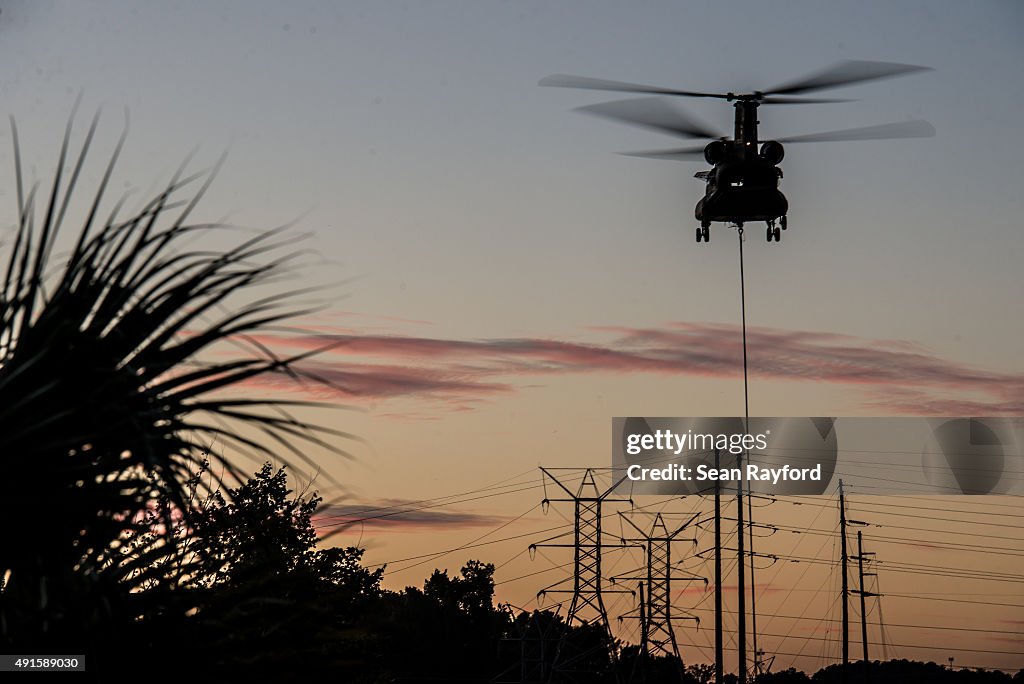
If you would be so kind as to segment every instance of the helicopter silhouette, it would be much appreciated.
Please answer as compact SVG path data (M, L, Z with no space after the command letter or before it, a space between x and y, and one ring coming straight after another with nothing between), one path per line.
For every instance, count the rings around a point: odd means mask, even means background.
M741 229L746 221L765 221L767 242L780 241L781 231L787 228L788 201L778 187L784 172L778 167L785 155L784 143L873 140L933 137L935 128L922 119L759 141L757 112L759 105L782 105L851 102L847 99L804 98L807 93L931 70L927 66L860 60L840 62L819 72L764 90L745 93L707 93L561 74L545 77L538 85L547 86L636 93L659 96L723 99L733 103L735 111L733 139L724 137L660 97L635 98L581 107L577 111L686 138L711 139L706 145L654 151L623 153L629 156L678 161L705 161L713 167L694 175L705 182L705 195L695 206L695 217L700 224L696 231L696 242L709 242L711 222L733 223Z

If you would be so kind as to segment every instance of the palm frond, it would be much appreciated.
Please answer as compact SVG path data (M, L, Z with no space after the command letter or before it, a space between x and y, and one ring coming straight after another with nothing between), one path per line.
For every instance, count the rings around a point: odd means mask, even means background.
M345 433L317 427L286 413L303 402L225 396L223 392L271 372L300 377L293 365L308 354L281 358L259 347L224 358L223 345L309 311L297 305L303 291L255 297L258 286L287 273L297 263L290 236L282 230L262 231L226 250L186 249L186 240L224 230L224 226L190 221L190 216L216 173L178 174L140 209L124 215L124 199L115 201L106 221L98 220L125 137L117 143L66 258L54 256L98 124L94 118L66 176L72 133L69 123L44 208L36 204L42 192L34 186L25 194L17 132L13 124L19 220L0 283L0 573L11 572L2 596L10 596L47 572L99 572L125 523L162 495L187 511L184 484L208 456L219 461L224 477L242 477L237 454L253 451L287 461L279 452L307 461L309 448L347 455L336 443ZM141 550L123 576L146 577L143 566L161 552L157 545ZM213 454L204 446L216 441L221 447Z

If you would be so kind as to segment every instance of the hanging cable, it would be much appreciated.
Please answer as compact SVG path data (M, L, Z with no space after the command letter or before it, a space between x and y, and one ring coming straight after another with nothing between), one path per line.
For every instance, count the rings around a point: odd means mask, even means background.
M739 251L740 287L741 301L741 324L743 369L744 409L744 432L749 435L749 394L745 294L745 277L743 247L744 237L744 230L741 224L737 228ZM757 628L754 553L753 538L754 538L751 500L748 495L748 515L749 549L750 553L749 560L751 612L752 620L751 624L752 642L754 654L753 663L753 675L755 679L759 673L759 660L757 640ZM747 464L750 459L749 449L745 453ZM741 581L740 592L744 592L745 588ZM740 505L740 516L742 516L742 499ZM739 488L742 496L742 480Z

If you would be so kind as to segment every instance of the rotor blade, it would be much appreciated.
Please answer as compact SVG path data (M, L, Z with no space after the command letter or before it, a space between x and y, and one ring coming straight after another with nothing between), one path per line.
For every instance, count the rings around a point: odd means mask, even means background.
M776 139L778 142L785 143L876 140L903 138L924 138L933 137L936 132L934 126L925 120L912 120L910 121L817 133Z
M626 92L695 97L705 97L725 99L730 97L725 94L709 93L678 90L638 84L562 74L556 74L543 78L538 85L543 86Z
M621 100L581 107L574 110L580 112L632 125L655 130L685 138L715 138L720 137L717 132L660 98L652 97Z
M626 152L618 154L625 156L653 159L677 161L705 161L704 154L704 146L696 147L682 148L654 151Z
M784 97L768 96L760 100L760 104L810 104L833 103L839 103L852 102L857 100L850 99L814 98Z
M779 94L796 94L850 85L860 82L894 77L916 72L932 70L930 67L874 61L843 61L824 70L764 91L764 95Z

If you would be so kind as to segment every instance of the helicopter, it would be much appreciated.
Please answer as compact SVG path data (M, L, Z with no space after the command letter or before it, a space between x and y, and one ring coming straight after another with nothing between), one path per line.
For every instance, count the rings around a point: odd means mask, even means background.
M705 145L664 150L623 153L629 156L678 161L706 161L713 168L696 173L695 177L705 182L705 195L695 206L696 242L710 242L710 225L714 222L735 224L741 231L745 222L765 221L767 242L781 241L781 231L787 229L788 201L778 187L784 173L779 166L785 155L784 143L872 140L933 137L935 128L923 119L787 137L763 141L759 140L757 110L762 105L814 104L852 102L848 99L807 98L807 93L932 70L924 66L876 61L848 60L803 77L768 89L742 93L717 93L690 91L561 74L545 77L538 85L545 86L636 93L655 96L622 100L580 107L577 111L685 138L712 140ZM658 96L722 99L732 103L735 110L733 138L726 138Z

